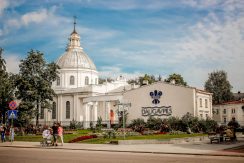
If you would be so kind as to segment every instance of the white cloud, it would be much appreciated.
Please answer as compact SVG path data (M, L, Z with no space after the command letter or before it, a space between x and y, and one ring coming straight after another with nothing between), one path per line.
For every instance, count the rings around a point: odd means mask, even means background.
M2 15L4 11L10 4L8 0L0 0L0 17Z
M244 91L244 85L240 84L244 82L244 72L240 69L244 64L244 57L243 53L244 49L244 17L238 17L226 14L221 18L213 13L210 14L191 28L190 29L190 35L178 45L182 50L178 57L181 58L187 58L188 61L193 63L184 71L186 72L194 71L197 76L202 76L204 71L206 72L204 76L206 76L206 73L221 69L226 71L233 86L235 91L240 90ZM194 80L200 80L192 78ZM205 81L208 79L206 77ZM204 83L204 81L201 82Z
M50 13L45 9L40 9L42 10L27 13L22 16L21 19L21 24L25 25L29 25L31 23L40 23L44 21L44 20L48 18L51 13Z
M99 75L100 77L105 78L109 77L113 79L115 79L119 76L121 75L125 77L128 81L130 79L134 79L138 78L138 77L143 75L143 73L137 72L127 73L123 71L122 70L120 65L116 65L118 66L104 66L100 68Z
M8 54L5 58L6 64L6 68L8 72L14 73L18 73L19 71L20 58L18 56L20 55L12 54L8 55L10 54Z

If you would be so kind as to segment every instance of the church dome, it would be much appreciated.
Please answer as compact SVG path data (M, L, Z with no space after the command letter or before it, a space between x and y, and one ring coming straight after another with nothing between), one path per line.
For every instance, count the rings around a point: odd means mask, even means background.
M69 41L69 43L66 49L66 52L57 60L57 64L61 69L68 68L82 68L87 69L96 70L96 67L92 60L89 57L84 51L82 47L80 45L80 37L78 33L77 33L75 29L75 25L74 24L74 29L70 36Z
M92 60L89 57L83 50L84 49L75 48L67 50L57 61L57 64L61 69L66 68L80 68L96 70L96 67Z

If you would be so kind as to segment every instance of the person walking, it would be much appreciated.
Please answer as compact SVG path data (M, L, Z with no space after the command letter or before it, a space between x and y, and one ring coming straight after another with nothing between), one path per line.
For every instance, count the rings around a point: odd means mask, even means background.
M60 123L58 123L58 136L61 140L61 144L63 147L63 129Z
M233 140L236 141L237 141L236 133L236 129L241 126L239 124L235 119L235 117L232 117L232 119L228 124L228 126L232 129L233 135Z
M4 124L1 126L0 127L1 139L2 143L6 141L5 137L6 129L5 125Z
M58 146L57 142L58 132L58 126L56 122L55 121L52 127L53 135L53 146Z

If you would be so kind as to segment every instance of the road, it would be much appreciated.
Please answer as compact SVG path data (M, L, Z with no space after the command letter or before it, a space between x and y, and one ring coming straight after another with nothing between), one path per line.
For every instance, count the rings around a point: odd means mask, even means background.
M0 147L0 163L50 163L48 162L55 163L72 163L76 162L83 163L165 163L180 163L184 162L191 163L198 163L202 162L211 163L243 163L244 161L244 157L209 156L190 155L160 154L138 153L116 152L91 151L77 150L50 149L46 148L45 149L29 148L20 148L4 147Z

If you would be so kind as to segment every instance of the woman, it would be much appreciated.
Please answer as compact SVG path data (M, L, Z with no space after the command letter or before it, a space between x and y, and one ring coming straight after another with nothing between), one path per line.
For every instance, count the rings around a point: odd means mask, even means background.
M58 138L59 136L61 140L61 144L63 147L63 129L60 123L58 123Z

